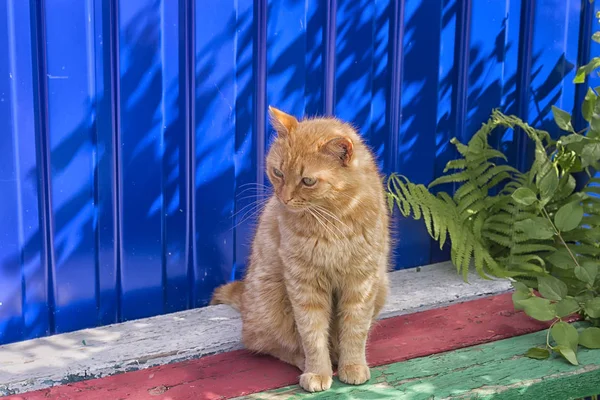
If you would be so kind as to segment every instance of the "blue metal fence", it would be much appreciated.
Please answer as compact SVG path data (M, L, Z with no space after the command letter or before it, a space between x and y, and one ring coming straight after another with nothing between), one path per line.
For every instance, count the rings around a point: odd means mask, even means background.
M269 103L296 115L334 114L355 124L375 150L385 171L398 171L419 182L430 182L454 154L448 142L453 135L466 140L497 106L541 126L549 125L551 104L570 110L583 99L584 91L570 84L576 66L589 58L591 26L594 10L587 0L203 0L0 0L0 344L205 305L214 287L243 273L252 232L253 184L265 182L262 163L269 137L265 108ZM445 259L418 221L400 220L396 268L405 268ZM510 151L513 164L522 165L528 160L526 141L509 131L494 140Z

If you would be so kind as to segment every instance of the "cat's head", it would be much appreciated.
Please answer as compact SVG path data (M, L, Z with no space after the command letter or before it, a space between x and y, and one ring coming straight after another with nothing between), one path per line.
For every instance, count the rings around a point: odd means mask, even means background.
M300 211L312 206L333 206L327 208L335 208L338 203L346 203L354 197L354 193L358 188L363 177L362 170L373 165L369 154L355 130L351 126L333 118L316 118L299 121L293 116L269 106L271 123L277 135L269 151L266 162L266 171L278 199L292 211Z

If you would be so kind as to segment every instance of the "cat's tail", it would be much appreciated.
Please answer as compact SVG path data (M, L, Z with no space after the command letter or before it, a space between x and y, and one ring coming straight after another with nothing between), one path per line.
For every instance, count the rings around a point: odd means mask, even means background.
M225 304L230 306L240 311L242 299L242 294L244 290L244 281L235 281L230 283L223 285L217 288L214 292L211 300L210 305Z

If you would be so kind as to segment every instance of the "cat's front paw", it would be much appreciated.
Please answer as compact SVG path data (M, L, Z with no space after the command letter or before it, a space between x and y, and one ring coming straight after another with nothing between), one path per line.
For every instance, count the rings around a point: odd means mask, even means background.
M309 392L318 392L326 390L330 388L332 384L332 375L324 375L312 373L305 373L300 376L299 385L305 390Z
M350 384L355 385L359 385L364 383L370 379L370 371L368 365L352 364L347 365L339 366L338 372L338 376L341 381Z

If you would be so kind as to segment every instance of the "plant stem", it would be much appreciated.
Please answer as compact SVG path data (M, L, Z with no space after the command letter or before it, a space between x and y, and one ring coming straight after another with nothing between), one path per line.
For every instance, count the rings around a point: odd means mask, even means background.
M575 262L576 266L580 266L575 256L572 252L563 238L559 230L557 229L549 215L549 214L545 208L546 207L542 207L542 211L543 211L545 217L547 218L556 234L558 236L560 240L567 250L570 256L573 260Z
M552 328L556 323L560 321L559 317L558 319L554 320L550 327L548 328L547 332L547 336L546 340L547 348L552 349L552 346L550 346L549 341L550 333Z

